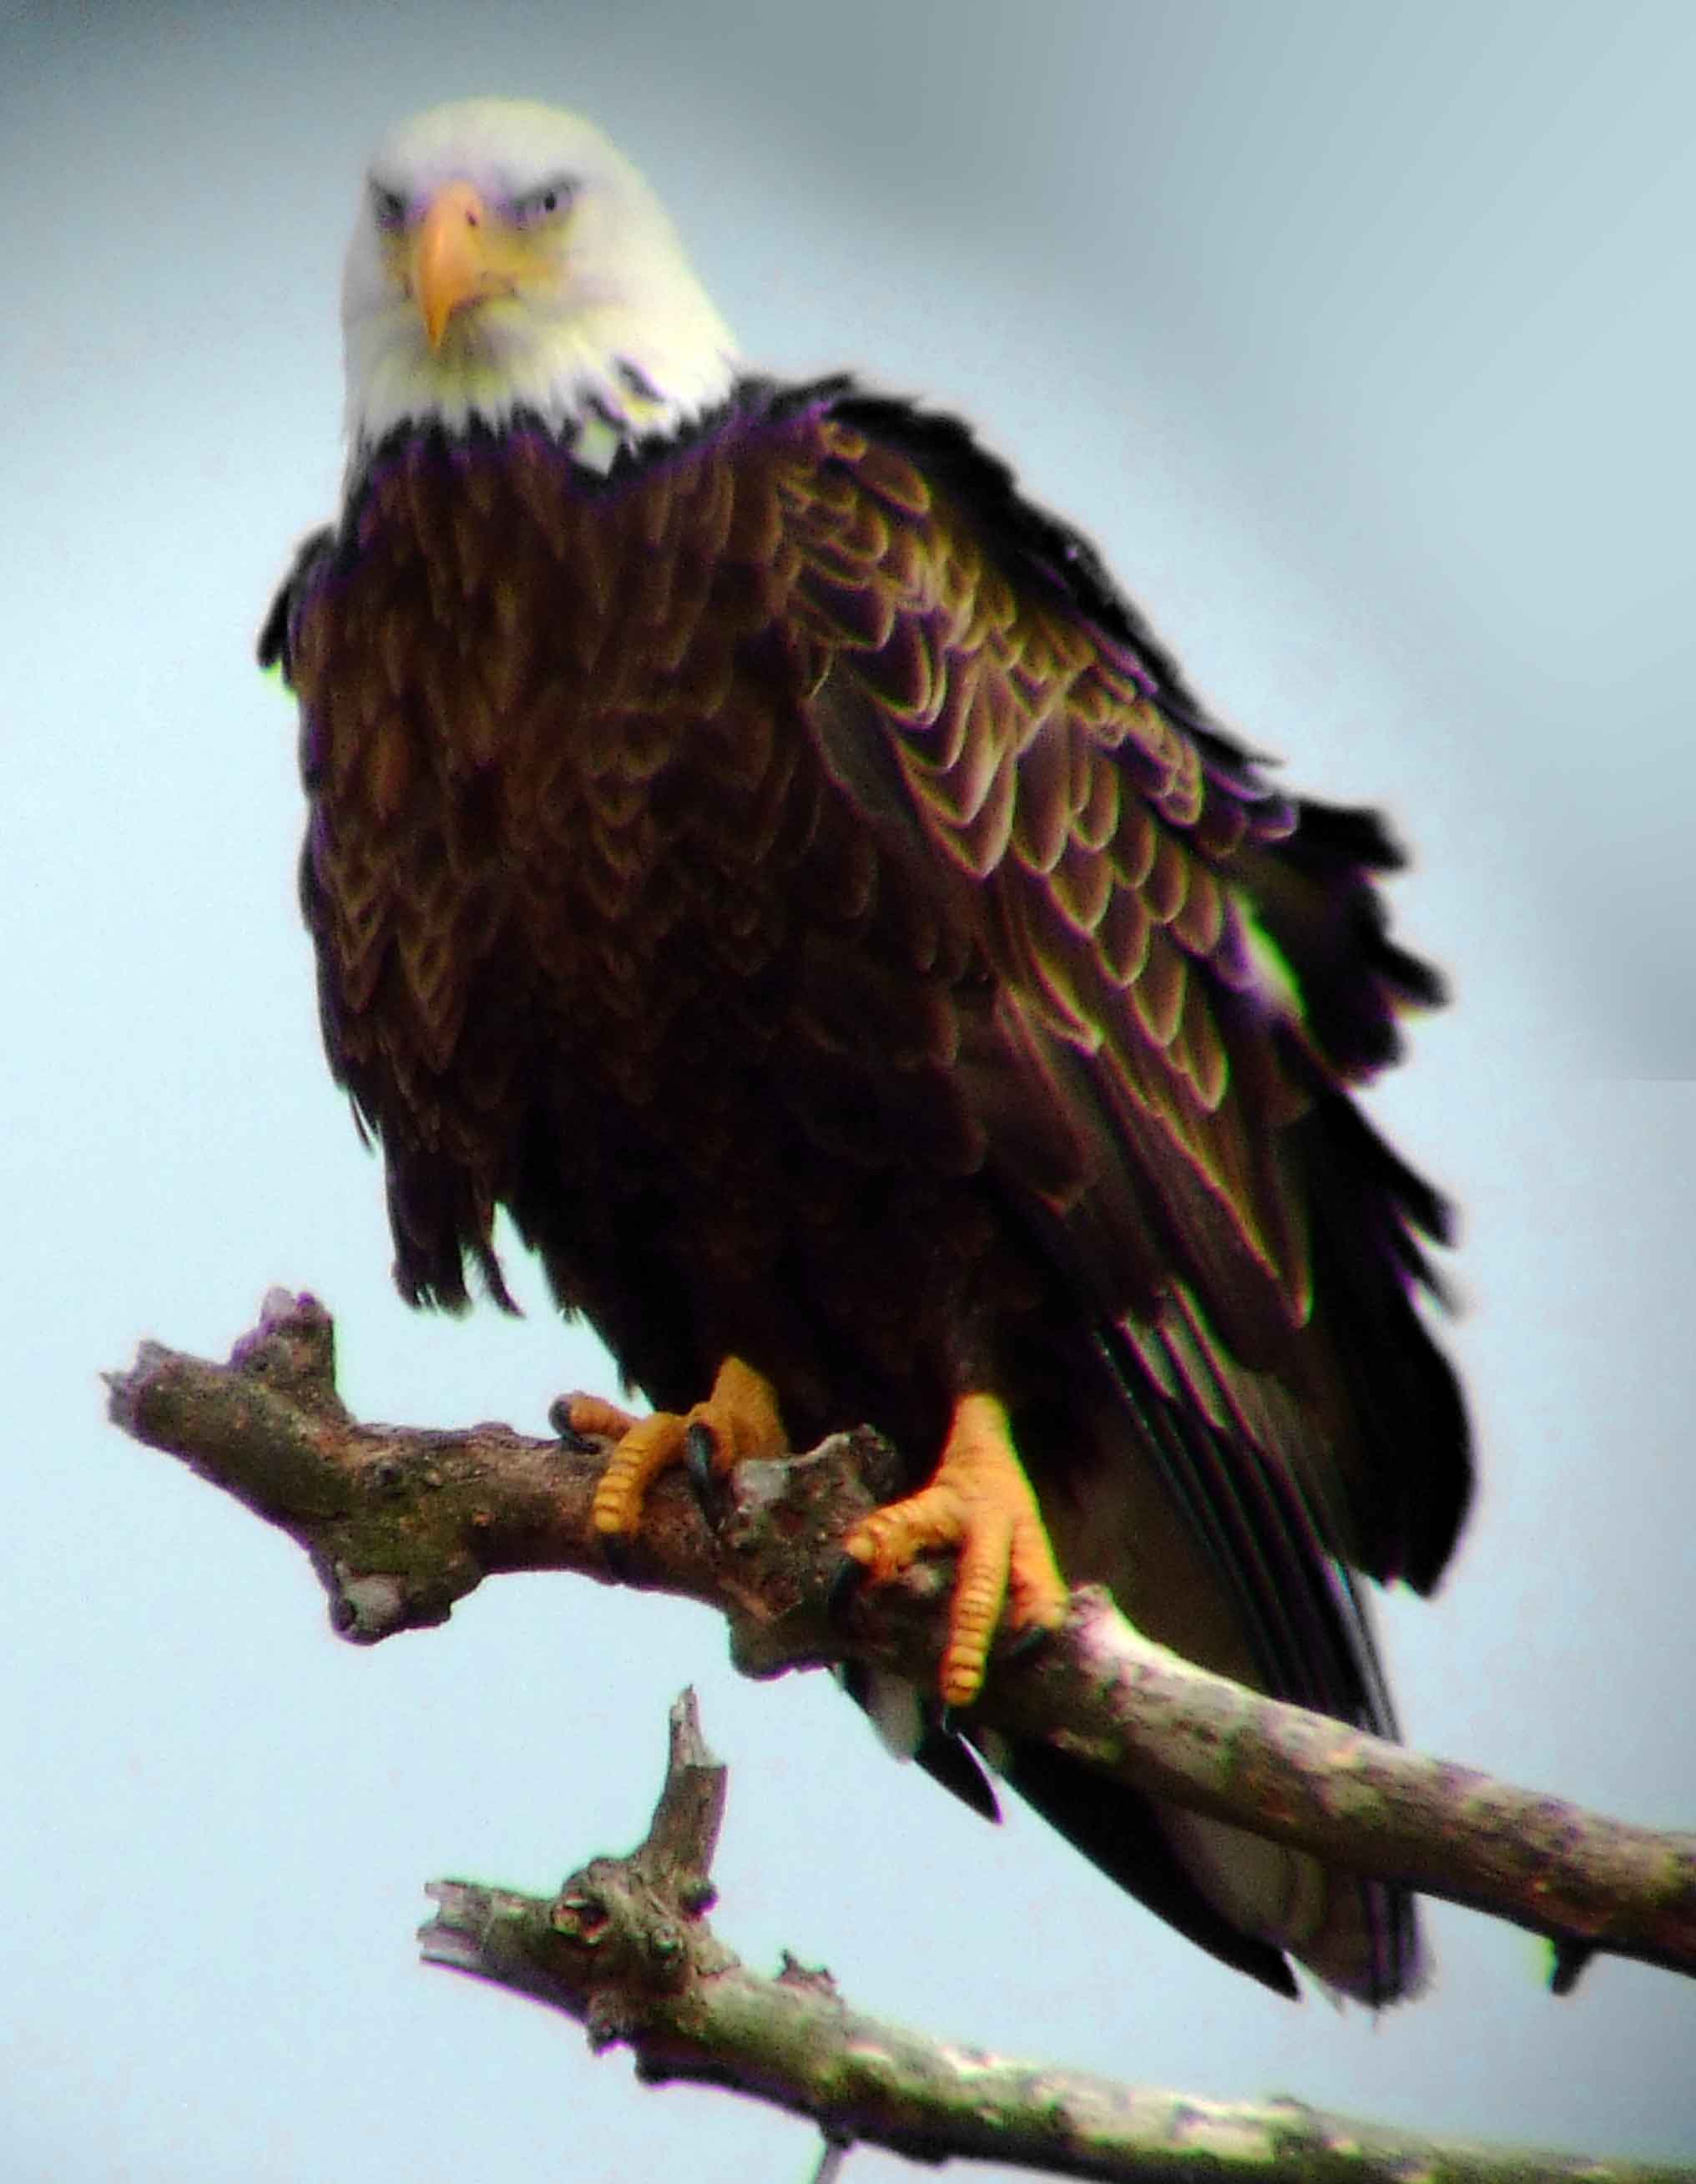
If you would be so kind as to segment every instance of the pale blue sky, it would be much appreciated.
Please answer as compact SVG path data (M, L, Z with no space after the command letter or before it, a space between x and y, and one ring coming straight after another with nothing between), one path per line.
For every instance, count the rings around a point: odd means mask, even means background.
M1038 493L1086 525L1226 716L1316 792L1386 804L1418 861L1396 895L1400 931L1450 968L1459 996L1378 1103L1401 1140L1463 1203L1459 1353L1476 1401L1485 1479L1479 1514L1443 1596L1391 1611L1398 1691L1417 1742L1649 1823L1696 1825L1691 1704L1696 958L1687 880L1693 793L1690 234L1696 230L1696 15L1683 5L1085 4L588 4L403 9L348 0L336 8L16 7L0 13L5 275L0 291L0 916L9 1059L0 1066L0 1178L13 1240L8 1486L0 1540L11 1794L0 1802L10 1964L0 2003L0 2177L28 2184L498 2179L803 2176L812 2154L801 2127L704 2092L648 2092L543 2014L414 1962L424 1880L452 1871L543 1891L581 1858L636 1839L659 1780L667 1702L691 1678L732 1777L721 1925L753 1961L826 1960L856 2002L960 2038L1224 2096L1282 2092L1417 2126L1626 2152L1696 2154L1696 1988L1607 1962L1557 2004L1526 1937L1438 1907L1436 1993L1382 2020L1280 2003L1188 1950L1020 1814L991 1832L883 1755L820 1678L740 1685L709 1618L559 1579L492 1583L438 1630L361 1654L331 1640L304 1559L232 1506L103 1426L97 1376L147 1335L221 1354L273 1280L318 1290L339 1313L345 1393L366 1414L435 1423L499 1415L535 1430L554 1390L612 1381L520 1271L527 1321L409 1316L389 1289L380 1182L321 1067L292 874L300 817L290 709L251 668L251 638L297 534L331 512L339 472L336 281L364 154L388 122L440 96L502 90L581 105L651 174L751 358L781 371L850 365L971 415ZM905 2171L862 2153L860 2184Z

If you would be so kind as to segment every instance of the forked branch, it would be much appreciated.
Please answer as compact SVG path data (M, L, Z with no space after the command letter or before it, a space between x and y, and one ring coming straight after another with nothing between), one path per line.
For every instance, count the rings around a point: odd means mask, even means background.
M776 1979L753 1974L711 1931L709 1867L724 1797L725 1772L703 1743L692 1693L673 1704L667 1777L647 1840L627 1858L598 1858L544 1900L449 1880L431 1886L438 1912L420 1934L425 1958L513 1989L583 2022L596 2049L628 2042L646 2083L691 2081L749 2094L815 2123L833 2144L873 2143L925 2161L971 2156L1074 2177L1159 2181L1205 2174L1237 2184L1271 2184L1321 2173L1357 2184L1405 2184L1413 2175L1460 2184L1521 2184L1582 2176L1588 2184L1688 2184L1692 2171L1433 2140L1321 2112L1287 2099L1232 2104L1141 2088L927 2037L853 2009L827 1975L787 1959Z

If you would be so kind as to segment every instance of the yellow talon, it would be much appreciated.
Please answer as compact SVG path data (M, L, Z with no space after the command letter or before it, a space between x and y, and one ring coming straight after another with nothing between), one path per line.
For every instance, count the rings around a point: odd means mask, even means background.
M1005 1406L993 1395L975 1392L959 1400L937 1468L927 1485L912 1496L873 1512L843 1540L844 1552L866 1566L872 1583L887 1582L928 1548L959 1547L959 1562L940 1676L942 1697L951 1707L966 1707L977 1696L1004 1602L1015 1628L1056 1628L1065 1618L1069 1597L1032 1491L1014 1446Z
M572 1431L597 1437L616 1437L616 1444L598 1484L592 1504L593 1527L602 1535L632 1536L638 1529L647 1490L663 1471L683 1462L688 1431L698 1424L708 1428L713 1444L712 1470L720 1477L738 1462L786 1453L787 1442L773 1389L765 1379L740 1359L727 1357L718 1371L710 1396L686 1413L657 1412L638 1419L595 1396L574 1396L567 1412Z
M687 1421L677 1414L660 1412L635 1421L618 1441L598 1481L592 1504L592 1520L597 1531L604 1535L633 1535L637 1529L646 1490L659 1474L682 1461Z

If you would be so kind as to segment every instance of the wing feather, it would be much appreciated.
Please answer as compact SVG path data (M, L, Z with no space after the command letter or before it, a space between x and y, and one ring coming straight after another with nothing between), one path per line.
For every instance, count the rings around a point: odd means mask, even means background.
M840 400L813 437L800 433L778 488L794 560L791 606L815 649L806 718L831 777L849 793L910 887L934 897L1002 994L1000 1045L968 1080L987 1126L989 1162L1010 1189L1042 1201L1103 1323L1154 1329L1185 1361L1179 1393L1215 1435L1247 1436L1307 1497L1313 1538L1288 1546L1294 1561L1319 1550L1430 1583L1459 1524L1470 1475L1459 1399L1407 1294L1427 1273L1418 1234L1441 1231L1441 1204L1390 1156L1357 1115L1349 1092L1396 1051L1398 1013L1438 996L1432 974L1388 942L1373 879L1397 857L1374 817L1291 801L1271 788L1248 754L1213 726L1085 543L1017 498L1009 476L957 426L859 396ZM1390 1355L1409 1417L1399 1429L1366 1382ZM1054 1173L1057 1090L1077 1163L1062 1184ZM1427 1430L1438 1452L1403 1479L1408 1444ZM1232 1524L1231 1560L1248 1554L1252 1525ZM1170 1322L1175 1294L1193 1301L1194 1321ZM1204 1389L1234 1390L1226 1418ZM1226 1473L1215 1464L1206 1491L1224 1494Z

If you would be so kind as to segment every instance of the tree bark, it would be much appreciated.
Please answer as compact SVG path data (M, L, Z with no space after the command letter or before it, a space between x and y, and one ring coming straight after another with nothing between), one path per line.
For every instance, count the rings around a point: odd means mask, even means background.
M334 1628L358 1644L440 1621L484 1578L508 1570L560 1570L692 1597L725 1613L736 1665L755 1677L859 1657L933 1686L950 1572L939 1563L916 1568L896 1584L841 1598L841 1538L854 1522L896 1490L902 1468L889 1446L867 1429L834 1437L809 1455L737 1467L708 1520L685 1474L668 1474L650 1495L640 1537L611 1555L590 1513L604 1451L523 1436L500 1424L442 1431L360 1424L336 1392L332 1322L316 1300L272 1291L260 1322L220 1365L144 1344L131 1372L109 1376L111 1416L134 1437L175 1455L305 1546L327 1591ZM1636 1828L1400 1747L1231 1683L1142 1638L1098 1588L1079 1589L1066 1627L1036 1648L998 1655L970 1723L1053 1742L1140 1789L1367 1874L1483 1910L1546 1936L1554 1944L1553 1984L1564 1992L1598 1950L1696 1973L1696 1837Z
M673 1705L667 1777L647 1839L628 1858L596 1858L547 1901L450 1880L431 1885L437 1914L420 1933L425 1959L504 1986L584 2023L595 2048L628 2042L646 2083L703 2082L761 2099L815 2124L832 2148L872 2142L924 2162L974 2157L1068 2176L1156 2183L1205 2174L1237 2184L1283 2184L1292 2176L1336 2177L1341 2184L1404 2184L1413 2176L1456 2184L1520 2184L1581 2177L1589 2184L1688 2184L1692 2170L1437 2140L1318 2111L1290 2099L1229 2103L1137 2087L929 2037L853 2009L827 1975L787 1958L775 1980L755 1975L711 1931L709 1869L724 1798L725 1773L703 1744L692 1693Z

